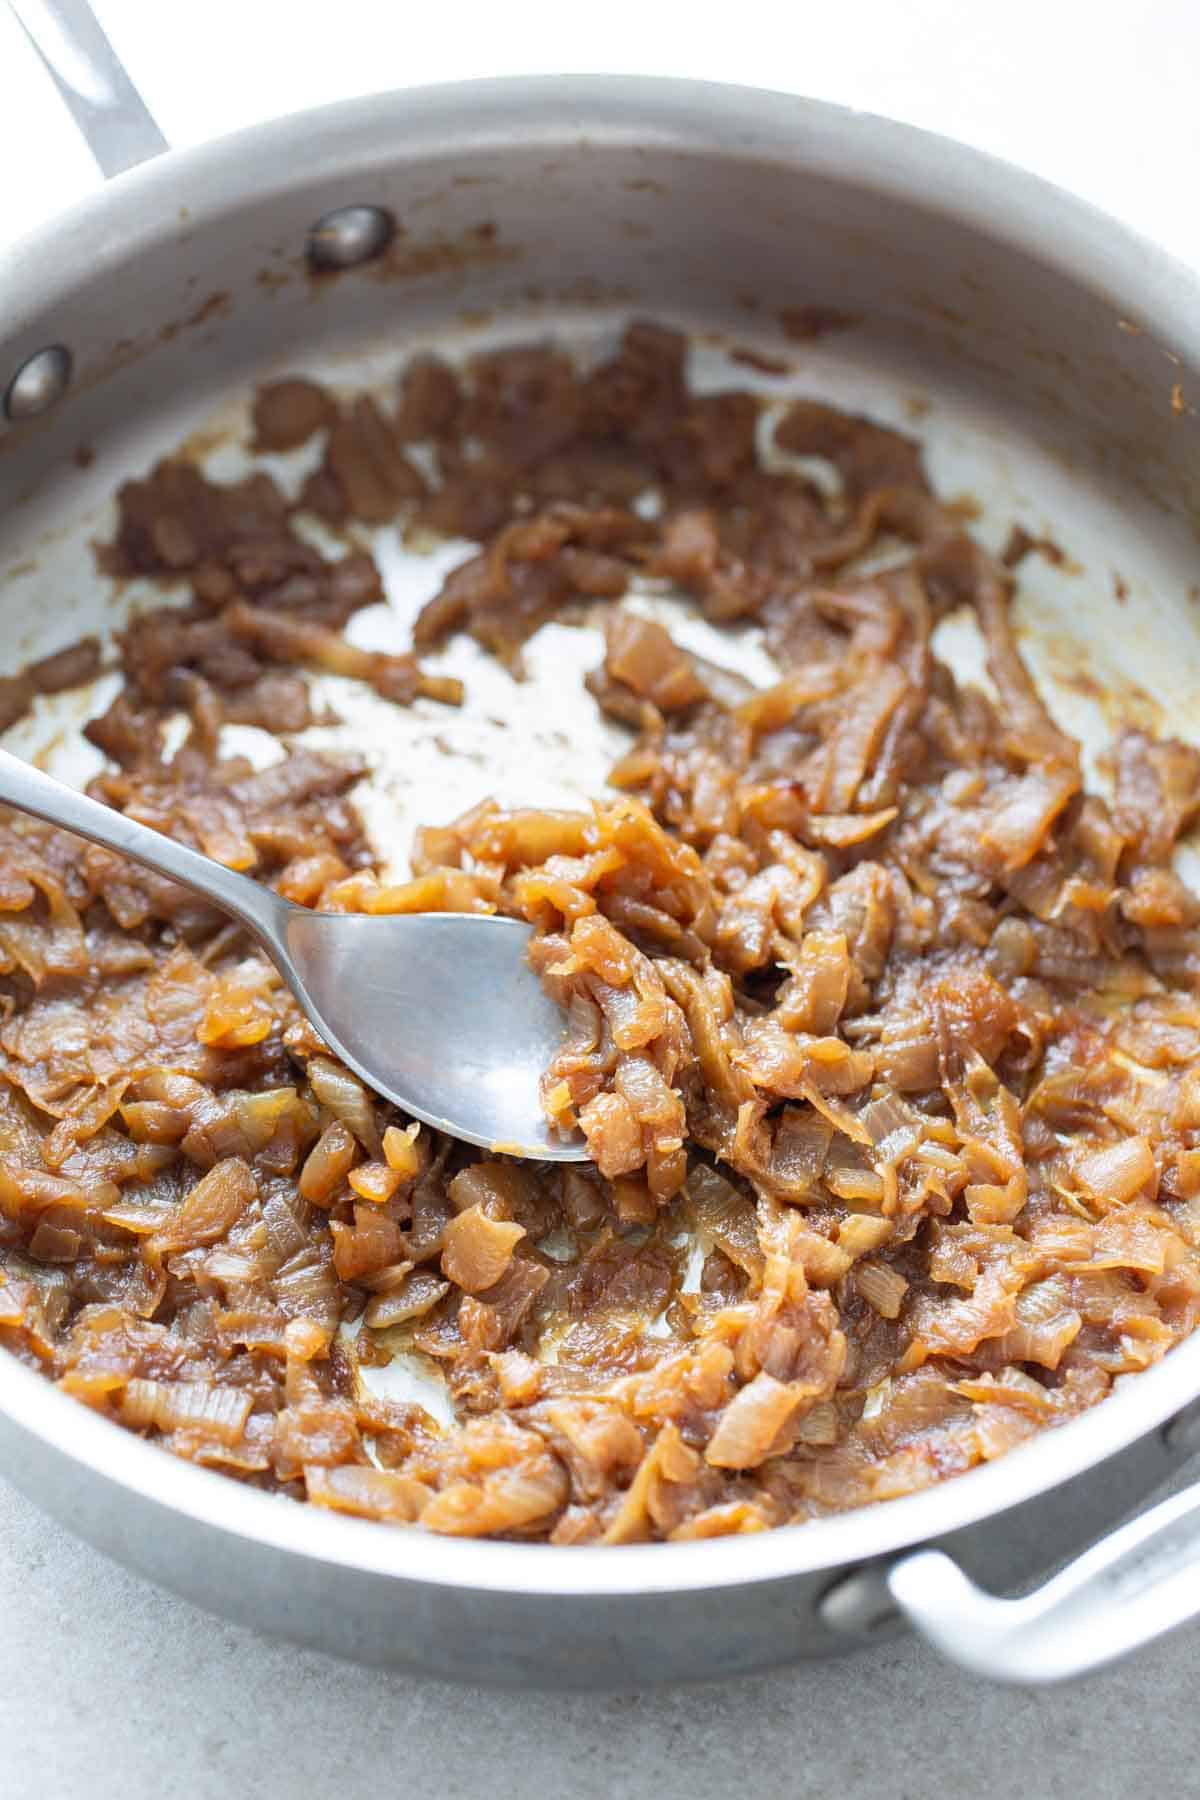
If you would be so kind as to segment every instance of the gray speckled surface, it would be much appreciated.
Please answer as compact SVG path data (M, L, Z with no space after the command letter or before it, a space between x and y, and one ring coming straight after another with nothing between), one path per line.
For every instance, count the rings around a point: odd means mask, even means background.
M442 1800L567 1795L573 1800L715 1800L745 1788L773 1798L825 1794L916 1800L946 1794L966 1800L1111 1800L1194 1791L1193 1760L1200 1749L1200 1626L1187 1628L1125 1665L1073 1687L1029 1694L989 1687L944 1665L907 1639L853 1659L801 1667L730 1684L620 1696L505 1695L413 1681L267 1642L173 1599L77 1543L0 1482L0 1608L5 1646L0 1692L0 1790L7 1800L52 1800L82 1793L90 1800L299 1800L322 1793L348 1800L421 1791Z

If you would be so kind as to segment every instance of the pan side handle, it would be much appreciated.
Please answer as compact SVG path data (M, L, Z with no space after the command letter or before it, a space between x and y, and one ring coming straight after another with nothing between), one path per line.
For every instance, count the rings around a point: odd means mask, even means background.
M851 1574L827 1593L821 1611L827 1625L854 1635L876 1630L899 1615L945 1657L974 1673L1012 1685L1046 1685L1090 1673L1200 1614L1200 1484L1196 1484L1111 1533L1033 1592L1019 1599L998 1598L980 1587L943 1550L925 1549Z
M10 6L47 69L103 175L110 179L166 150L169 144L119 59L86 0L9 0Z

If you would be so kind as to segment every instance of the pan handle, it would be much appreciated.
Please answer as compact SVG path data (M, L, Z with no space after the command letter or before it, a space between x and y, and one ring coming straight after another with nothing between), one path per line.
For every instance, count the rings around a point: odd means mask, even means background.
M168 149L168 143L120 60L86 0L8 0L12 10L47 69L103 175L110 179Z
M999 1598L978 1587L946 1552L928 1548L847 1577L827 1594L821 1608L826 1623L841 1631L870 1632L901 1616L945 1657L974 1673L1010 1684L1045 1685L1090 1673L1200 1614L1200 1484L1196 1484L1111 1533L1031 1594L1018 1599Z

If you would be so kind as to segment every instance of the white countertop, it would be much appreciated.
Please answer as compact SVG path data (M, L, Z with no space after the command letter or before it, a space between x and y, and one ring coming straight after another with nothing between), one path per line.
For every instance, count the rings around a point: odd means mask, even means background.
M345 1800L421 1791L443 1800L568 1795L573 1800L707 1800L750 1788L765 1795L1050 1800L1189 1792L1200 1747L1200 1627L1192 1627L1082 1687L1029 1695L983 1686L909 1641L853 1659L725 1685L629 1697L499 1696L410 1681L265 1642L168 1597L65 1536L0 1481L0 1791L7 1799L296 1800L327 1792ZM563 70L672 73L788 87L939 129L1028 165L1126 218L1184 258L1200 264L1200 0L1004 0L860 0L824 6L744 0L733 10L680 5L680 0L606 0L602 8L474 0L425 13L375 0L346 0L321 11L301 0L98 0L97 12L171 141L182 145L272 114L358 92L472 75ZM0 7L0 243L97 185L89 158L12 18Z

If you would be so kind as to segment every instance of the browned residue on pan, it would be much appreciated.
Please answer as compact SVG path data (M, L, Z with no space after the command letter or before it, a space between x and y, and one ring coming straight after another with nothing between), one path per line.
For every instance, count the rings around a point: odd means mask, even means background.
M255 285L265 293L272 295L292 282L297 272L293 269L274 269L264 266L255 276Z
M526 284L520 291L519 299L524 307L533 308L557 306L580 307L598 307L630 304L636 299L632 289L622 284L606 284L591 276L582 276L560 286L546 287L539 284Z
M965 329L970 325L971 321L968 315L959 309L947 304L940 296L923 293L916 293L909 296L915 306L935 319L959 329Z
M227 290L215 290L193 312L181 320L171 321L161 327L157 335L161 342L170 342L183 331L203 325L214 319L227 316L232 306L231 296Z
M815 341L825 336L852 328L861 323L861 316L837 308L816 304L781 309L777 317L785 335L793 342L805 343Z
M178 453L180 458L193 461L199 464L217 451L238 440L241 421L227 416L199 428L182 441Z
M1099 672L1090 660L1087 647L1073 636L1026 627L1019 630L1019 638L1037 651L1045 661L1051 679L1058 687L1095 703L1099 709L1109 730L1115 735L1124 728L1133 727L1160 734L1168 729L1168 720L1162 704L1143 687L1107 665Z
M793 366L786 361L768 356L753 348L744 346L731 348L729 354L732 361L772 377L783 377L793 373Z
M1012 526L1000 559L1007 568L1014 569L1031 554L1038 554L1054 567L1066 573L1077 574L1082 573L1082 565L1068 554L1054 539L1045 534L1034 535L1019 523Z
M370 263L363 271L379 281L418 279L430 275L463 272L479 267L500 266L517 261L524 253L522 247L498 242L498 228L492 220L478 222L458 237L437 236L423 240L415 240L398 231L384 252ZM310 275L312 285L325 284L336 271Z
M1173 417L1181 417L1195 409L1188 404L1181 380L1172 380L1169 390L1169 406ZM1119 317L1116 322L1118 330L1127 336L1140 337L1145 335L1145 327L1127 318ZM1183 360L1179 353L1151 338L1149 343L1175 368L1181 368Z

